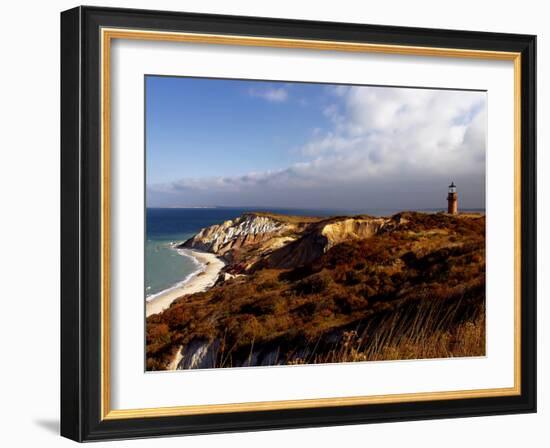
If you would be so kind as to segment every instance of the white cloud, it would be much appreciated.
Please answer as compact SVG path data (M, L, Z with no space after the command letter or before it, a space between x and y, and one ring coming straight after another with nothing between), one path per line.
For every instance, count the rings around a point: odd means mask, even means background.
M328 131L316 129L301 150L304 160L283 170L248 173L242 176L186 179L167 185L151 187L150 194L163 194L199 205L251 205L313 207L391 207L415 208L444 206L445 186L453 179L458 185L466 207L484 207L485 197L486 94L481 92L451 91L416 89L340 86L330 91L333 101L321 111L328 117L332 125ZM285 89L276 89L253 93L270 101L283 101L288 97Z
M248 92L251 96L261 98L267 101L272 102L285 102L288 98L289 95L287 90L282 87L277 88L250 88Z
M324 109L324 114L329 116L334 128L323 135L318 135L304 146L302 150L305 155L315 157L330 157L337 154L347 160L363 161L363 172L375 177L392 173L397 176L412 174L415 168L421 167L424 174L447 172L451 176L456 173L484 173L485 137L485 92L446 91L436 90L364 87L352 87L347 89L340 89L338 93L343 99L341 108L334 103Z

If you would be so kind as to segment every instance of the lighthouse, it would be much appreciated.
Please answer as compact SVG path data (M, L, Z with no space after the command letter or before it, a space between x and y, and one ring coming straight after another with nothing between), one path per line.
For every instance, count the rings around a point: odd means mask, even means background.
M453 181L450 186L449 184L448 190L448 194L447 198L448 204L448 213L451 214L458 214L458 199L457 190L455 185Z

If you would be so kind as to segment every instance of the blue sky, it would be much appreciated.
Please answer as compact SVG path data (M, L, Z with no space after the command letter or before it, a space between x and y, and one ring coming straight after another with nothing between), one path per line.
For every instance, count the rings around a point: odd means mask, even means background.
M484 208L485 199L486 93L482 92L301 83L148 76L146 80L146 133L147 207L201 207L206 206L328 208L362 209L375 208L394 208L411 209L444 207L446 187L453 179L458 186L461 206L471 208Z
M282 83L150 76L146 78L147 110L146 118L147 142L147 184L176 181L183 177L222 176L240 175L252 171L287 168L290 164L305 160L299 150L313 134L329 124L329 119L322 112L326 105L325 86L317 84Z

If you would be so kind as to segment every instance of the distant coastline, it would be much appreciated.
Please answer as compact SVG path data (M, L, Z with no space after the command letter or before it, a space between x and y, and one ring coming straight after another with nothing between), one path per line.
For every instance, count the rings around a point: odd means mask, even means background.
M350 216L363 214L375 216L390 216L397 213L405 211L410 211L422 213L431 213L446 212L445 207L417 208L397 208L369 207L362 209L307 208L293 207L239 206L147 206L146 210L195 210L199 211L204 210L210 210L227 211L238 210L242 213L247 212L270 212L286 214L296 214L304 216L312 216L320 214L324 216L337 215L348 215ZM460 207L461 213L485 213L486 209L483 207Z

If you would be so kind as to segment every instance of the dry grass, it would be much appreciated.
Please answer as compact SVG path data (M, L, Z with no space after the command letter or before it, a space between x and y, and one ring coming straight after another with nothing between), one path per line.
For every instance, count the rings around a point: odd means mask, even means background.
M147 370L164 370L170 363L177 347L185 347L194 341L209 341L217 347L211 367L397 359L412 359L463 356L478 356L484 354L485 254L485 217L459 218L441 214L429 215L406 213L398 226L385 228L384 233L363 240L349 241L337 245L312 262L289 269L261 269L247 276L232 279L205 292L177 299L164 313L148 317L146 328Z
M308 358L297 358L292 360L292 364L305 364L372 361L424 359L481 356L485 355L485 313L482 306L473 318L459 323L454 322L459 307L455 307L450 313L441 314L442 310L438 313L431 310L425 309L417 315L412 323L397 315L387 317L376 329L365 328L360 335L354 330L344 332L340 342L337 347L325 353L319 354L314 354Z

